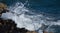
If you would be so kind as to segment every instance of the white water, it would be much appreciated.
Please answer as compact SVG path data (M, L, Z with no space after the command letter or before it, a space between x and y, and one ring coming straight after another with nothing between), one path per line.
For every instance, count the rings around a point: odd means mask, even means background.
M60 20L56 21L58 22L52 21L47 21L53 19L53 18L46 17L42 14L34 14L33 12L29 12L32 10L27 10L29 9L25 7L24 4L20 3L16 3L16 5L14 6L10 6L9 10L11 11L9 12L7 12L2 14L2 18L9 19L11 19L15 21L16 24L17 22L17 27L22 28L24 27L25 28L31 31L37 30L42 27L42 24L49 25L49 26L56 25L60 25ZM29 15L24 13L27 12L33 14L35 15ZM41 30L41 32L42 32L42 31Z

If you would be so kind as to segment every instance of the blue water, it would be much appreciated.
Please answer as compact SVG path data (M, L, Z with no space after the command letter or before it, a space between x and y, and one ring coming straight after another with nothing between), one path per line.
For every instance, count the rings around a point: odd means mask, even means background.
M46 16L50 16L55 18L55 20L60 20L60 0L28 0L29 6L28 5L24 5L27 7L31 9L37 10L32 12L34 12L38 14L41 12L43 12ZM15 4L17 2L22 2L23 3L27 0L0 0L0 2L2 2L8 5L9 6ZM60 29L55 29L59 31L55 32L58 33L60 32ZM56 28L58 28L57 26ZM59 25L59 27L60 27L60 26Z
M31 5L27 6L26 4L26 6L36 10L38 11L33 11L39 13L40 12L44 12L50 14L53 16L57 17L60 16L60 0L28 0L28 3ZM23 3L27 0L4 0L2 1L8 5L8 6L13 4L19 1L19 2L23 2ZM1 1L3 0L0 0ZM52 15L52 14L53 14L54 15Z

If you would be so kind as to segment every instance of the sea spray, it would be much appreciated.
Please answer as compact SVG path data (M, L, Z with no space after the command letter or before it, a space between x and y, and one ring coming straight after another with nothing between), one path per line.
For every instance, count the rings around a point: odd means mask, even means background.
M47 17L42 14L36 14L33 12L31 13L31 10L30 10L24 6L24 4L20 2L17 2L15 6L10 6L9 11L10 12L3 13L1 17L5 19L10 19L14 20L17 25L18 28L25 28L31 31L38 30L40 28L41 30L42 24L47 25L49 26L47 28L53 25L60 25L60 21L55 21L57 22L53 21L50 20L54 18L51 18ZM26 12L31 14L32 14L34 15L25 14ZM43 32L43 29L42 30ZM40 32L39 31L39 33L40 33Z

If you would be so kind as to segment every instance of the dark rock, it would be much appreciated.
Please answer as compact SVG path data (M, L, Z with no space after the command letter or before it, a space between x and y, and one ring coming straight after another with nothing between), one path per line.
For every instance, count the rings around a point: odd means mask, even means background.
M25 32L29 31L24 28L17 28L16 26L17 24L13 21L9 19L5 20L1 18L0 19L0 33L27 33Z

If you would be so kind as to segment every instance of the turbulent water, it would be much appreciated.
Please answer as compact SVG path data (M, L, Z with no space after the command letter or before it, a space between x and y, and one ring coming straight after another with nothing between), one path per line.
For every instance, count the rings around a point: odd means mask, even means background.
M42 26L44 25L49 26L44 30L48 31L51 31L55 33L56 32L60 33L59 32L60 29L57 28L60 28L60 20L55 17L52 17L52 15L49 14L47 15L44 14L48 14L43 12L38 12L38 10L32 9L31 9L25 6L27 5L28 1L24 2L26 3L19 2L15 2L17 3L11 6L9 6L9 12L4 13L2 14L2 18L7 19L12 19L12 20L16 22L14 23L16 23L18 28L25 28L31 31L34 31L35 30L39 32L40 33L42 33L43 29ZM46 11L48 10L43 9ZM41 8L40 11L42 11ZM30 5L29 3L28 5ZM34 12L35 11L37 12ZM49 15L49 16L48 17L48 15ZM51 17L50 17L50 16L51 16Z

